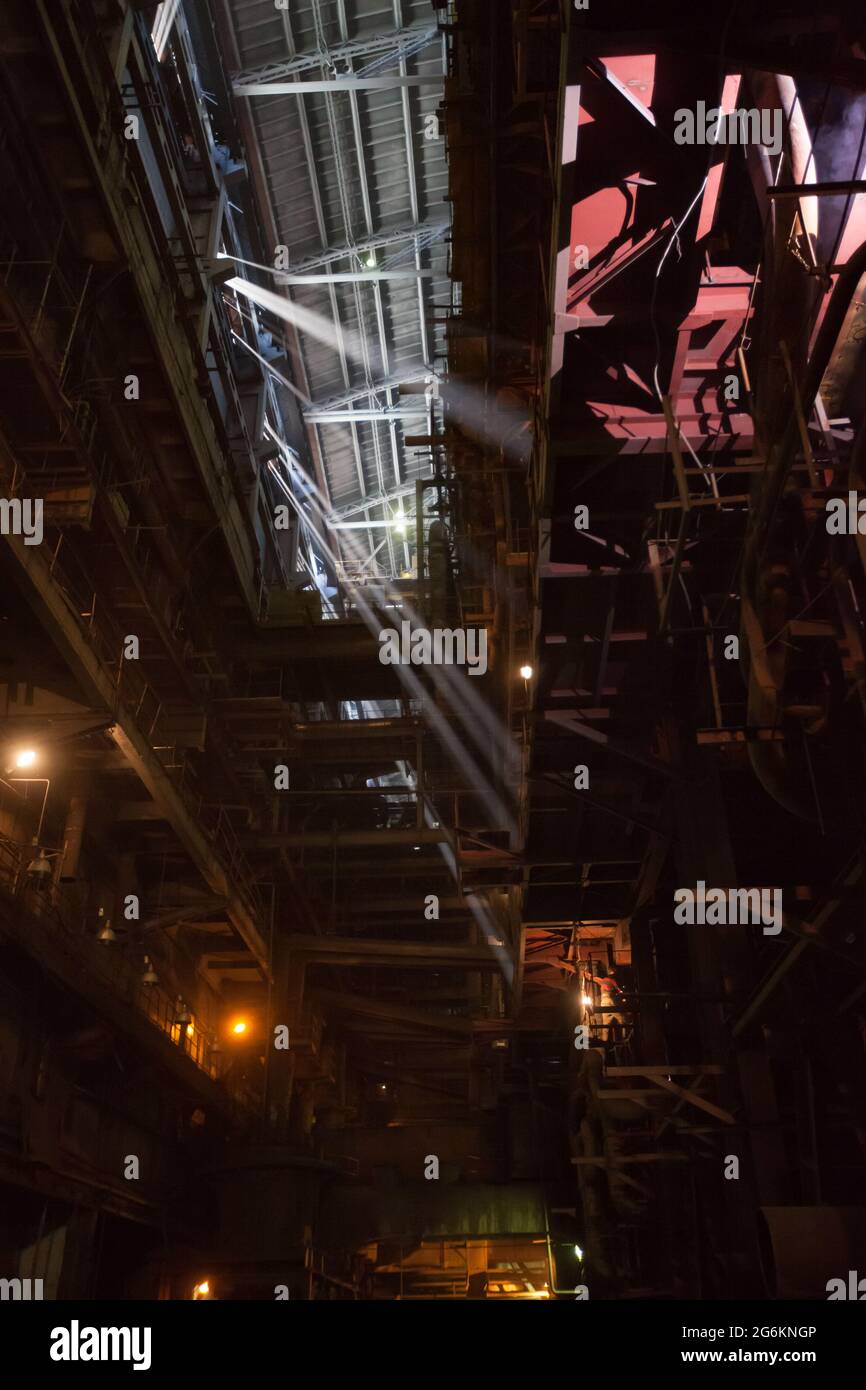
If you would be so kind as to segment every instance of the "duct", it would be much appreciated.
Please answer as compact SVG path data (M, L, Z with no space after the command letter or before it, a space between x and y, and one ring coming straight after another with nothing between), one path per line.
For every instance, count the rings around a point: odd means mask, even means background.
M63 834L65 849L60 876L62 881L78 878L79 861L87 813L87 797L83 795L75 795L70 798Z

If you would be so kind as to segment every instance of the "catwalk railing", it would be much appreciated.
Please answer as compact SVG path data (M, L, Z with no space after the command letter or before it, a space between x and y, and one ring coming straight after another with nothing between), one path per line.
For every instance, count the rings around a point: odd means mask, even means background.
M166 1036L200 1070L223 1087L234 1106L248 1112L261 1109L261 1098L232 1075L227 1059L217 1046L218 1031L185 1005L182 1021L178 994L171 994L158 983L144 984L146 943L133 953L123 941L99 942L84 902L72 889L57 883L58 867L50 874L38 875L28 868L39 853L38 847L23 845L0 834L0 911L4 932L21 940L25 947L37 946L39 954L71 967L67 978L79 978L83 967L87 981L109 991L115 999L121 999ZM49 849L56 866L58 853Z

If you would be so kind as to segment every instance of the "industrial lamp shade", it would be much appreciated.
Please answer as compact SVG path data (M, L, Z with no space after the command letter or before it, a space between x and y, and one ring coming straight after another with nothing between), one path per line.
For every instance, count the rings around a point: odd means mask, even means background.
M36 855L30 862L27 867L27 873L39 880L43 880L50 875L52 871L50 862L42 851L38 850Z
M155 971L149 957L144 957L145 970L142 976L141 983L148 986L154 985L158 983L158 976Z
M179 998L176 1005L177 1011L175 1021L178 1024L184 1025L188 1024L192 1021L192 1017L183 1000Z
M116 942L117 938L111 926L110 920L108 918L105 923L97 934L97 941L103 944L112 944Z

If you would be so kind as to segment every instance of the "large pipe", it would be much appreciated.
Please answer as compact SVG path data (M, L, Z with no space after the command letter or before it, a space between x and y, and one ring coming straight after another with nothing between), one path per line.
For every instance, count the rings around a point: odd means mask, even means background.
M73 795L70 799L64 829L64 840L65 848L60 877L62 882L74 880L78 877L79 863L87 812L87 797L83 795Z
M808 415L841 332L850 303L866 270L866 241L853 254L841 272L828 304L810 355L800 393L804 413ZM760 492L744 566L744 574L750 579L753 575L758 553L763 544L785 486L799 439L799 429L793 412L789 410L787 426L773 461L764 475L758 475Z
M788 129L793 177L790 182L804 185L815 181L815 166L812 144L795 83L792 77L781 74L774 74L782 109L788 113ZM797 204L802 224L814 250L817 245L818 229L818 199L813 196L799 199Z
M743 563L743 612L748 604L758 617L759 633L751 632L745 620L741 628L744 655L748 660L748 722L757 726L776 723L785 672L787 649L780 644L769 645L788 615L779 613L780 577L773 578L778 566L766 554L776 528L783 533L784 521L779 525L779 509L799 439L799 428L791 410L782 439L765 475L757 475L758 496ZM800 393L804 414L809 412L835 350L852 301L866 274L866 241L855 252L841 272L826 309L807 364ZM801 819L817 820L818 813L808 771L791 762L784 742L749 741L748 753L754 772L769 794L780 804ZM753 646L757 640L762 665L772 665L771 686L760 680ZM862 428L857 443L857 453L862 447Z

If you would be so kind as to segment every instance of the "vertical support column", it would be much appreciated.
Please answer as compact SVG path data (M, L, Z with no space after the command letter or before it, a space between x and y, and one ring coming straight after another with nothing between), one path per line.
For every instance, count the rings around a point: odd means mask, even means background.
M424 576L424 543L423 522L424 480L416 480L415 486L416 508L415 526L416 536L416 575L417 605L420 613L426 617L428 609Z
M423 777L424 773L423 754L423 735L419 732L415 739L416 749L416 826L421 829L424 825Z
M126 66L133 33L134 19L134 9L131 5L127 8L121 23L116 27L109 44L109 56L115 76L119 81Z
M125 899L132 894L139 896L139 884L135 853L123 852L118 859L115 892L115 914L114 921L122 923L126 920L124 915Z
M278 940L274 941L273 986L269 1025L271 1035L264 1040L269 1053L266 1074L265 1114L267 1122L283 1135L288 1131L294 1085L296 1056L293 1040L301 1030L305 971L304 959L291 955L285 943ZM289 1030L289 1049L276 1049L274 1028L285 1024Z
M86 822L88 801L88 782L84 779L78 779L69 801L63 835L65 847L60 874L60 882L70 882L78 880L81 850Z
M98 1211L94 1208L77 1206L72 1209L67 1225L63 1262L60 1274L57 1296L59 1300L84 1300L90 1297L95 1270L94 1265Z

